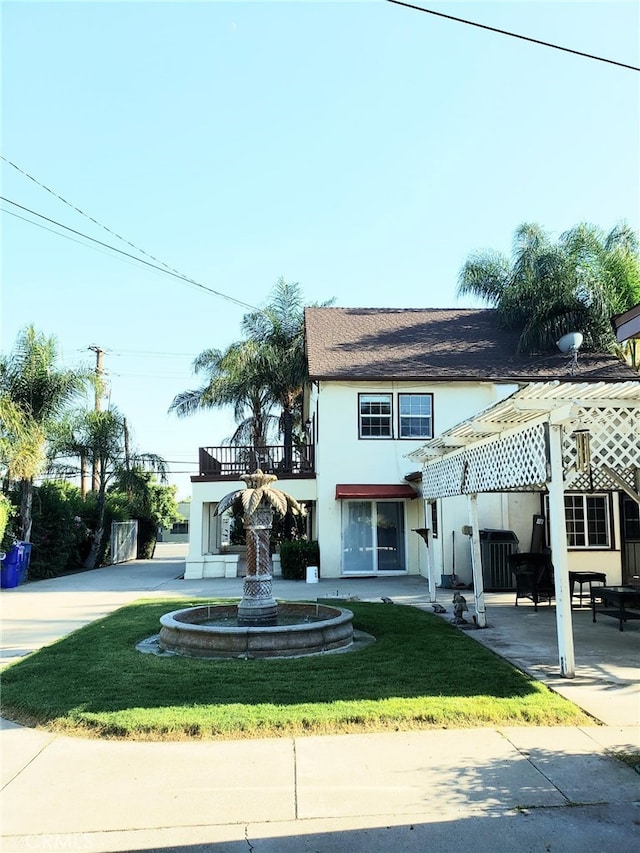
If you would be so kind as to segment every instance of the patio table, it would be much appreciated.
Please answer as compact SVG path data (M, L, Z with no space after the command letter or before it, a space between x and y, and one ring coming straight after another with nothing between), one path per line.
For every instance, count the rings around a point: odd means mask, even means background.
M632 586L602 586L591 589L591 599L593 622L596 623L596 603L599 599L605 608L608 604L617 606L617 610L601 609L599 612L609 615L619 619L619 630L623 632L623 623L630 619L640 619L640 614L626 610L626 605L636 607L640 606L640 589Z
M575 583L579 584L579 592L575 593L575 596L578 600L581 607L585 598L590 601L590 595L593 588L593 582L606 586L606 574L601 572L589 571L569 571L571 601L573 604ZM583 586L588 583L589 587L589 593L584 592Z

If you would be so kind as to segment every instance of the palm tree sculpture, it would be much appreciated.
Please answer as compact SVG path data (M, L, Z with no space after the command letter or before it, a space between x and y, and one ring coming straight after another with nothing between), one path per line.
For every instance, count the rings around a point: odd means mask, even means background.
M274 510L284 516L288 511L296 515L305 515L305 509L290 495L271 486L278 478L259 469L253 473L242 475L240 479L245 482L246 488L234 491L222 498L216 510L216 515L220 515L239 501L244 513L244 524L246 532L246 549L247 571L243 586L243 597L238 607L238 625L254 626L273 624L277 621L277 604L272 595L272 562L270 548L270 534Z

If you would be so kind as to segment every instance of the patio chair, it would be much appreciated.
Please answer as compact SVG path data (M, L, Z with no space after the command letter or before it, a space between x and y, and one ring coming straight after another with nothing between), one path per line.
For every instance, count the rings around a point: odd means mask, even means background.
M516 607L520 598L527 598L533 601L536 613L538 602L546 600L550 604L555 595L554 571L550 553L529 553L525 552L512 554L507 557L510 569L514 577L516 585Z

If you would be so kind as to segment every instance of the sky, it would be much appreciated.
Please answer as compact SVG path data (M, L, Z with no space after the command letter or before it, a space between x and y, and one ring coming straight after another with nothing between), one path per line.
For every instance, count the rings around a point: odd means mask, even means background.
M200 446L217 445L234 430L231 412L205 412L183 420L167 413L175 394L202 384L190 366L198 352L240 340L243 305L264 306L278 277L300 283L307 303L333 299L343 307L474 307L473 301L455 296L459 271L471 252L491 248L509 255L514 231L521 222L539 222L554 238L581 221L609 230L621 221L640 229L640 74L635 71L534 44L384 2L39 2L4 0L1 5L2 69L2 156L1 189L2 239L0 352L8 354L27 323L57 339L64 366L95 365L94 347L102 348L111 404L127 416L137 449L165 457L180 498L188 497ZM640 5L636 2L487 2L423 2L423 7L635 66L640 66ZM193 280L196 286L92 242L83 234Z

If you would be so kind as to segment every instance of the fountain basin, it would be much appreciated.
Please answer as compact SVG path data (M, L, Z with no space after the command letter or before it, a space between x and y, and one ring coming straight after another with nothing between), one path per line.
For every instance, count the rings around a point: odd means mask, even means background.
M278 624L265 626L237 626L237 605L226 604L197 606L171 612L160 618L161 627L158 642L162 650L192 657L207 658L255 658L288 657L318 654L348 647L353 643L353 613L346 609L319 604L284 603L278 606Z

